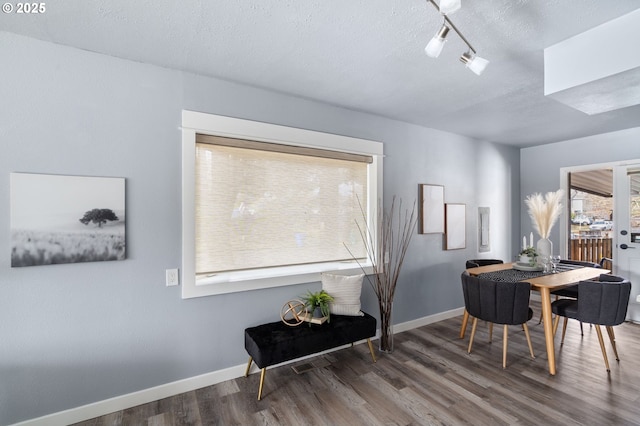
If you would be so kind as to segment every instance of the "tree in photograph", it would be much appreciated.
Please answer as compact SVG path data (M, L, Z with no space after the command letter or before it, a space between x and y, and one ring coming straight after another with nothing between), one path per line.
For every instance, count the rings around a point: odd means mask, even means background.
M100 227L108 221L115 221L119 220L116 214L110 209L93 209L86 212L82 218L78 220L85 225L88 225L89 222L92 222Z

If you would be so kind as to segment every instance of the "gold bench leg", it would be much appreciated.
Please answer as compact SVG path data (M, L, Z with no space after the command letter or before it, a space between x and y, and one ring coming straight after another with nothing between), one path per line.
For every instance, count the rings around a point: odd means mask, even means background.
M262 400L261 399L263 388L265 375L266 371L266 367L264 368L262 368L260 379L259 389L258 396L258 400Z
M250 355L246 370L245 375L245 377L248 377L249 373L252 363L252 358Z
M376 360L372 343L369 337L367 340L367 341L372 358L374 363L376 363Z

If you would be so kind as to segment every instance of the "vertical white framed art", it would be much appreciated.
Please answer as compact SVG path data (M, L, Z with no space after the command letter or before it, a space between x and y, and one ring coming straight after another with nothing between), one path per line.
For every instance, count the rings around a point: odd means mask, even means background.
M444 186L440 185L420 184L419 189L420 214L419 223L419 233L423 234L436 233L445 233L445 215L444 192Z
M446 232L445 245L446 250L464 249L466 246L466 204L448 203L445 206L445 221L446 223L445 228Z

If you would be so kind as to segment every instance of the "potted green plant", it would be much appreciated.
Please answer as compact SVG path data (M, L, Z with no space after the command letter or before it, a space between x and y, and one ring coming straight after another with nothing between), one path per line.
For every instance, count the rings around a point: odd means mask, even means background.
M328 294L325 290L321 290L321 291L313 293L309 290L307 295L302 297L308 312L310 312L315 318L327 317L327 321L331 320L330 319L330 314L329 303L333 301L333 297Z
M536 248L532 247L528 247L524 249L519 253L520 259L519 258L520 263L532 265L536 263L536 258L538 255Z

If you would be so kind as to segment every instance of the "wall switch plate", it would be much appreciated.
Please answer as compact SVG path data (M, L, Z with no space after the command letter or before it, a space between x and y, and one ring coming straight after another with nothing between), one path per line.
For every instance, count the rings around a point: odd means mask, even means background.
M175 286L179 285L179 276L178 269L167 269L166 272L166 286Z

